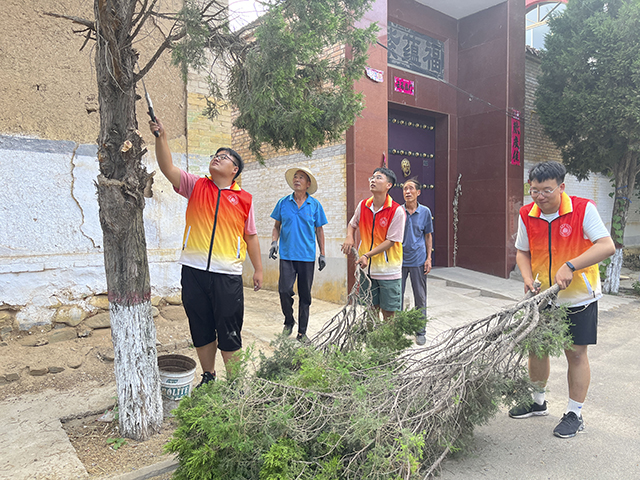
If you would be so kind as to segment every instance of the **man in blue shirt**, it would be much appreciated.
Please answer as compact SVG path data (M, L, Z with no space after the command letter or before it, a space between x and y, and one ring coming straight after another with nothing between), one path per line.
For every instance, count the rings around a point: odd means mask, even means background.
M297 340L304 342L308 340L306 333L309 316L309 308L312 300L311 289L313 281L316 249L316 240L319 248L318 269L322 270L326 265L325 256L325 247L323 227L327 221L322 205L311 196L317 189L317 182L311 171L302 167L294 167L286 170L285 177L289 186L293 189L293 193L280 199L270 216L275 220L269 257L276 260L278 251L278 240L280 240L279 291L281 306L285 318L283 334L291 335L295 322L293 314L293 287L297 277L299 304Z
M416 307L421 308L425 319L425 328L416 333L416 343L423 346L426 342L425 334L426 322L426 276L431 269L432 235L433 230L432 223L432 215L429 208L418 203L418 198L421 193L421 184L415 179L409 179L403 185L403 195L405 200L406 222L403 243L402 290L403 300L405 291L407 276L411 276L411 283Z

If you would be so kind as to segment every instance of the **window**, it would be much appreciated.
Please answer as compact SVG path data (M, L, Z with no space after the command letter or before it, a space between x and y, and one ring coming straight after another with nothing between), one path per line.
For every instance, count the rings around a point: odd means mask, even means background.
M544 39L549 30L547 23L548 19L551 15L556 15L564 11L566 5L562 2L549 2L545 3L540 3L532 7L526 14L526 44L537 49L544 49Z

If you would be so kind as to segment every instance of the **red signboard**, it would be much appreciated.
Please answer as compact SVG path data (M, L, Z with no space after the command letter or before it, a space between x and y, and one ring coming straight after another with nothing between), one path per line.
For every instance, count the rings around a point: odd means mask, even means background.
M414 95L414 81L412 81L398 77L394 77L394 91L410 95Z
M513 165L520 166L521 162L521 129L520 112L516 110L513 110L511 120L511 164Z

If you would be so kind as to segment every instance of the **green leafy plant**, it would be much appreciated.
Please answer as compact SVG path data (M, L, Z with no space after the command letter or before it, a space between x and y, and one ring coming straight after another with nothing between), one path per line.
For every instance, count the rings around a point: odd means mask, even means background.
M128 442L123 438L108 438L106 442L109 446L110 445L113 450L117 450Z
M636 281L632 283L632 287L635 293L635 294L640 295L640 281Z

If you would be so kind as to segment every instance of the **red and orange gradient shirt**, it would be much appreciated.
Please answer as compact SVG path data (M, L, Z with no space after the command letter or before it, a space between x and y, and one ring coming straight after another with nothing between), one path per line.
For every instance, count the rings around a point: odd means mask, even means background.
M358 250L360 256L379 245L386 240L394 242L392 246L384 252L371 257L369 261L369 273L372 278L383 280L400 279L402 275L403 252L402 247L406 216L404 211L388 194L384 204L380 210L373 212L373 197L360 202L350 222L351 226L359 230L361 240Z
M538 277L541 284L541 290L545 290L553 284L558 269L566 262L580 255L590 248L593 244L592 240L585 238L584 224L586 208L591 201L587 199L568 195L563 192L557 218L549 221L543 218L540 208L533 202L520 208L520 217L526 229L531 257L531 265L534 278ZM588 304L601 297L601 288L598 264L575 271L573 280L567 289L560 291L557 301L572 306L578 306Z
M243 262L246 256L247 246L243 236L256 234L252 197L249 193L241 189L235 181L228 187L220 189L209 177L202 177L182 171L178 193L188 199L182 254L179 260L180 264L203 270L219 273L241 275Z

